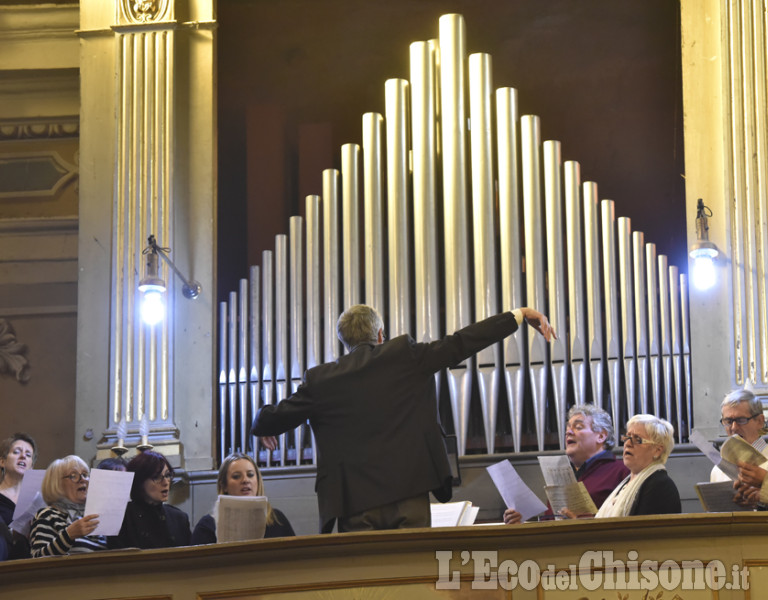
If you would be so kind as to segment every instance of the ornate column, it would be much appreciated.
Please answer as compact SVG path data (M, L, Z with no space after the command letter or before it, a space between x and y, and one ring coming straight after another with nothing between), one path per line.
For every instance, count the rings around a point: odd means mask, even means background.
M110 454L121 420L126 426L125 446L136 447L143 432L155 448L189 471L212 467L211 426L213 410L216 180L213 0L185 2L172 1L88 0L81 2L82 187L81 200L77 425L93 431L99 459ZM168 286L166 320L151 328L140 321L137 286L144 273L142 252L150 234L156 235L159 244L172 249L171 257L183 274L202 283L203 292L194 301L182 298L179 279L161 262L161 275ZM79 451L83 457L93 453L91 448Z
M691 285L690 300L692 375L695 425L714 436L718 434L719 404L725 394L751 380L757 394L768 395L768 300L766 296L766 253L768 249L768 141L766 90L768 86L765 7L765 0L682 0L681 6L687 211L689 244L696 240L695 222L697 198L702 198L711 211L709 237L722 253L717 261L717 283L715 288L700 292Z

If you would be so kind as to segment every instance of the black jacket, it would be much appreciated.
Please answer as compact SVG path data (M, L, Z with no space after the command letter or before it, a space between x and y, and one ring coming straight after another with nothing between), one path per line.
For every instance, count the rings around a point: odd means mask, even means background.
M191 537L189 519L186 513L175 507L167 504L153 504L137 501L132 501L127 504L126 511L119 535L108 537L108 548L126 548L133 547L145 549L184 546L189 545Z
M677 514L682 512L680 497L676 485L664 469L651 474L641 486L634 504L629 514L632 516L639 515L672 514Z
M278 435L308 421L314 432L317 450L317 472L316 487L322 531L331 531L336 518L350 516L369 509L432 491L437 499L444 502L451 498L451 474L442 430L438 422L435 374L444 368L456 365L479 351L516 331L517 323L512 313L507 312L469 326L441 340L429 343L418 343L405 334L382 344L361 344L336 361L309 369L296 393L276 405L263 406L254 420L252 434L258 436Z

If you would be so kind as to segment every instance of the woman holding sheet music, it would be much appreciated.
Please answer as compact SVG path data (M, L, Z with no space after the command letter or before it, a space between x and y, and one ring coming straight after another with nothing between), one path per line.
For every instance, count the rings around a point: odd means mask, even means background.
M144 549L183 546L190 544L190 528L188 515L174 506L166 504L174 472L166 457L159 453L147 450L136 455L127 465L127 471L135 473L131 490L131 500L128 504L121 529L118 535L109 538L109 548L135 547Z
M217 487L218 495L245 496L264 496L264 489L262 476L256 464L251 456L241 453L235 453L226 457L223 461L218 474ZM268 505L265 538L292 536L296 535L288 520L282 512ZM210 514L203 516L197 524L192 535L192 544L208 544L217 542L215 518Z
M33 520L30 536L32 558L90 552L106 548L106 539L102 536L90 536L99 524L98 515L84 515L84 511L90 477L90 472L86 463L78 456L71 455L54 461L47 468L42 482L41 491L44 500L49 506L38 511Z
M33 467L37 457L37 449L34 439L25 433L16 433L0 442L0 561L11 558L26 558L30 557L28 540L23 535L11 532L7 526L12 522L24 474Z

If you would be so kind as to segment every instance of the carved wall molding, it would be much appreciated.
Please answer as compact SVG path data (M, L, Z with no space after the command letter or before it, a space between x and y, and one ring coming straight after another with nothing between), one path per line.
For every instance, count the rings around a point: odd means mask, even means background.
M39 151L20 153L0 153L0 199L39 198L55 198L63 187L67 185L78 177L79 170L77 166L63 159L57 151Z
M11 140L75 138L80 136L79 116L71 117L28 120L0 120L0 141Z
M15 332L10 322L6 319L0 318L0 375L12 375L21 383L25 383L29 381L30 375L28 371L29 367L29 363L26 356L27 348L24 344L17 342Z

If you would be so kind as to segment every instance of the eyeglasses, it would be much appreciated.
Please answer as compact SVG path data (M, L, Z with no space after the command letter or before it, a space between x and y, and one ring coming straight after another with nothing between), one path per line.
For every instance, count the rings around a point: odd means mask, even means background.
M625 442L631 441L633 445L652 444L657 444L651 440L645 439L637 435L624 435L620 438L622 443L627 443Z
M720 423L725 426L728 427L734 424L741 426L745 425L751 420L761 415L761 413L749 417L727 418L721 418Z
M82 480L89 481L89 473L85 472L77 473L78 472L73 472L61 478L63 479L68 479L73 482L77 483Z
M173 477L173 473L167 472L165 473L156 475L150 478L155 483L160 483L162 480L171 481Z

